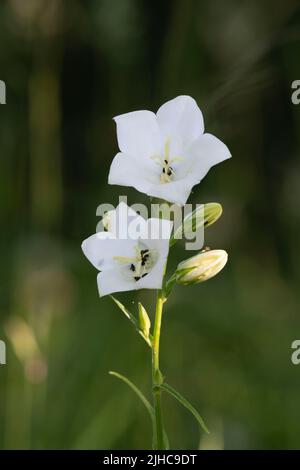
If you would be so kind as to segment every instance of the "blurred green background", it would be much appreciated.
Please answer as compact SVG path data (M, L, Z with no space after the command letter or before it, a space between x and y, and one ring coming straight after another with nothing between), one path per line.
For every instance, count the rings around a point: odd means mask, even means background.
M191 202L221 202L225 211L221 219L206 231L206 244L229 251L229 263L219 277L198 286L177 288L170 298L163 319L161 365L168 382L188 397L206 420L212 435L204 437L191 416L167 395L164 399L164 415L172 448L279 449L300 448L300 368L291 363L291 342L300 337L300 257L299 244L300 222L300 107L291 103L291 82L300 78L300 8L298 0L161 1L123 0L2 0L0 4L0 79L7 83L7 104L0 106L0 205L1 217L0 338L7 343L7 364L0 366L0 449L40 449L151 448L151 425L143 406L126 386L108 375L108 369L126 374L149 395L151 374L149 349L109 298L99 299L96 286L96 271L87 261L80 250L81 241L96 230L96 207L103 202L117 203L119 194L128 195L129 203L147 202L147 198L133 189L107 185L107 175L117 146L113 116L137 109L156 109L165 101L183 93L194 97L204 113L206 129L221 138L230 149L234 158L212 169L192 195ZM142 291L117 296L136 312L138 299L152 309L154 292ZM177 246L175 263L185 257L183 245Z

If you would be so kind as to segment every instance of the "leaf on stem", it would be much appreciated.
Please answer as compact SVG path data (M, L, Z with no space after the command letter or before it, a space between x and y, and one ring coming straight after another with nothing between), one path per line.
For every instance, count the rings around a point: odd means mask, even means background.
M135 393L140 399L146 408L151 418L152 421L152 425L155 421L155 416L153 407L144 395L139 389L136 385L135 385L126 377L114 371L109 371L109 374L119 379L128 385Z
M124 314L132 323L135 327L139 334L140 334L150 347L152 347L152 336L149 334L146 336L143 330L140 329L138 320L135 317L119 300L114 297L115 296L110 295L111 298Z
M198 422L199 424L205 432L209 434L209 431L203 419L194 407L177 391L172 387L169 385L165 383L156 386L162 390L167 392L180 402L182 405L190 411Z
M117 299L114 296L110 295L111 298L120 309L131 322L138 328L138 323L136 319L126 307Z

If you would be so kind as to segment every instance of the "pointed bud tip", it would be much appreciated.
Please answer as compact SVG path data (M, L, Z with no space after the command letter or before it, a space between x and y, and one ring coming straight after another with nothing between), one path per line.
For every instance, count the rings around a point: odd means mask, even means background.
M179 264L176 271L176 283L182 285L187 285L196 284L208 280L218 274L223 269L226 264L229 256L225 250L217 249L202 252L180 263Z
M206 228L211 225L215 222L221 217L223 210L221 203L205 203L207 204L198 205L198 207L184 218L183 223L176 230L170 242L171 246L176 243L177 239L181 239L183 236L189 239L193 235L202 227Z
M208 203L204 205L204 226L207 227L211 225L217 221L221 216L223 211L222 205L219 203Z
M139 320L139 325L140 329L147 339L148 337L149 339L149 334L151 326L151 322L146 310L140 301L139 303L138 301Z

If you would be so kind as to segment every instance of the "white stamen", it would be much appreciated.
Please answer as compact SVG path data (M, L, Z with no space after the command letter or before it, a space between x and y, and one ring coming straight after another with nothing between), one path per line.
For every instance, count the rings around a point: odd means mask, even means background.
M165 143L164 155L162 156L158 155L154 155L150 157L152 159L160 166L162 167L162 171L160 175L160 183L168 183L172 181L174 177L175 173L174 169L172 168L171 164L175 162L179 162L184 160L183 158L178 156L171 159L170 158L170 139L168 138Z

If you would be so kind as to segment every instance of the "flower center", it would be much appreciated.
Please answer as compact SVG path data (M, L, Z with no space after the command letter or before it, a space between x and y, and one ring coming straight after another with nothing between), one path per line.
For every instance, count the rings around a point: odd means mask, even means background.
M166 183L171 182L175 173L173 169L170 164L171 163L168 159L164 159L163 164L162 171L160 175L160 182L162 183Z
M164 155L163 156L159 155L155 155L151 157L158 164L162 167L162 170L160 176L160 183L168 183L174 180L175 174L175 172L171 164L177 161L181 161L183 159L180 157L175 157L171 159L170 158L170 141L168 138L165 143L164 151Z
M135 262L130 263L129 270L133 273L133 277L135 281L137 281L146 276L151 268L150 265L153 263L149 263L150 259L150 250L148 249L141 249L143 250L139 250L138 254L134 261Z
M157 259L156 254L153 250L148 249L144 244L139 243L135 248L136 256L131 258L127 257L117 256L113 258L118 261L124 265L125 270L130 276L136 282L148 275L151 270L155 264Z

